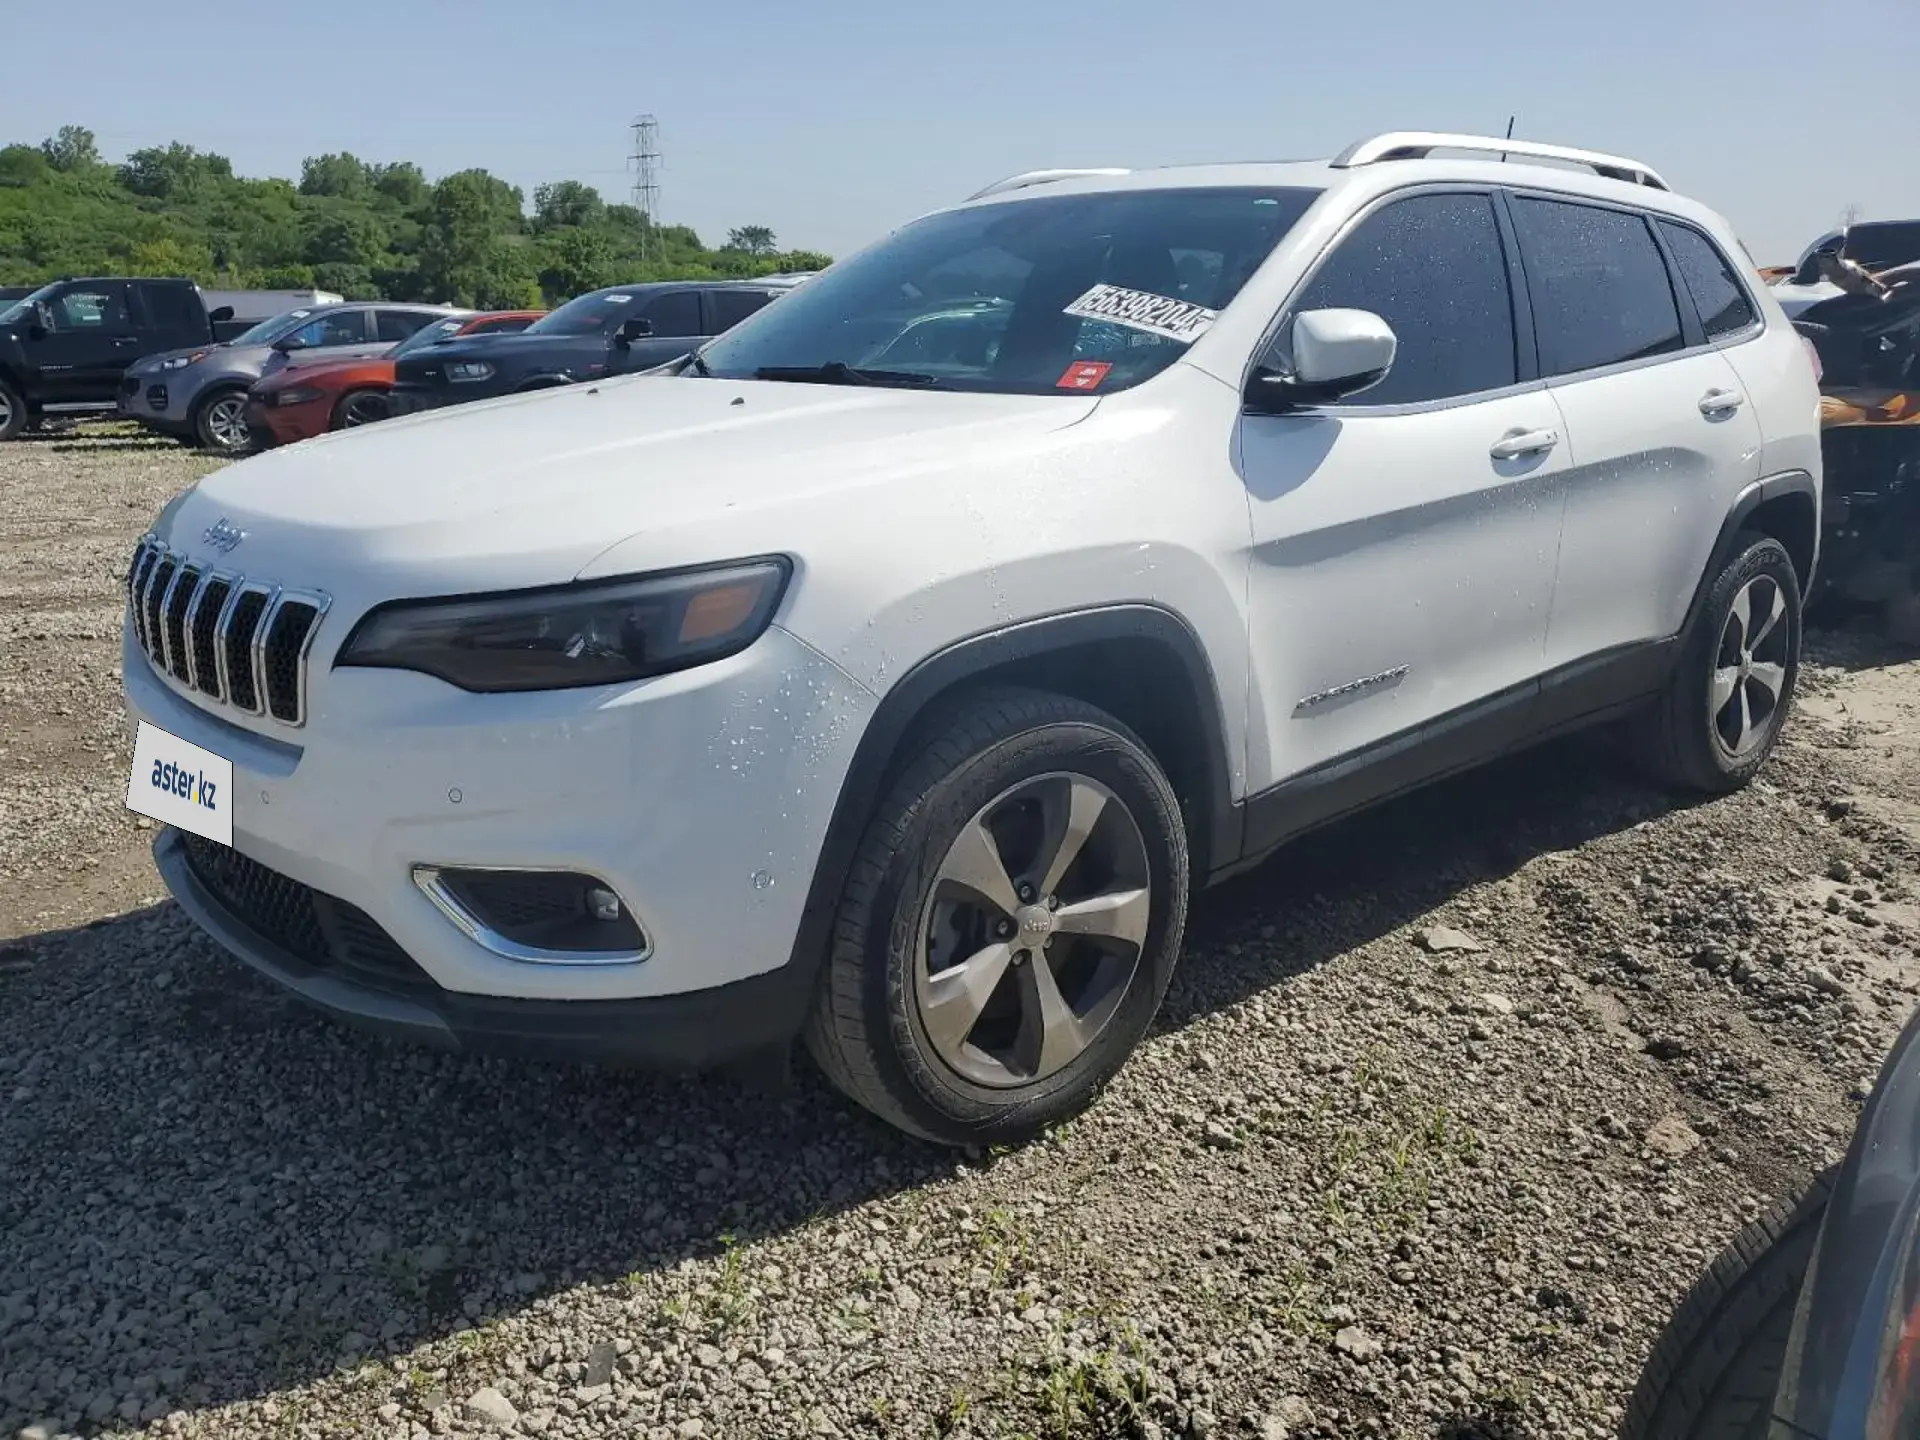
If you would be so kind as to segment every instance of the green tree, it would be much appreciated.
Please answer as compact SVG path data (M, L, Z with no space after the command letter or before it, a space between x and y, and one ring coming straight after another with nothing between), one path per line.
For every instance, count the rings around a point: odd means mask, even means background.
M173 142L163 148L155 147L134 151L119 169L120 184L135 194L151 198L169 200L192 197L203 193L218 182L233 179L231 162L221 155L199 152L189 145Z
M50 166L62 172L74 172L89 169L102 163L95 136L91 130L76 125L62 125L55 135L42 141L39 148Z
M750 225L734 229L729 232L726 249L743 251L757 257L772 253L776 247L775 235L771 229L762 225Z
M23 188L45 182L52 167L41 150L31 146L15 144L0 148L0 186Z
M534 279L530 266L514 264L502 241L519 230L521 218L521 192L478 168L448 176L433 187L423 221L419 262L420 281L431 298L462 305L485 303L482 297L500 293L500 287L523 283L522 296L532 291Z
M576 227L569 227L554 232L543 240L541 247L541 267L538 278L540 288L548 304L558 304L561 300L617 283L618 277L614 247L609 237L598 231Z
M368 167L350 153L342 153L310 157L303 161L298 193L305 196L323 196L359 199L365 196L372 187Z
M367 166L368 176L376 194L402 208L415 209L425 202L430 188L421 169L410 161Z
M533 194L536 224L544 228L599 225L605 221L607 208L598 191L582 182L566 180L537 186Z

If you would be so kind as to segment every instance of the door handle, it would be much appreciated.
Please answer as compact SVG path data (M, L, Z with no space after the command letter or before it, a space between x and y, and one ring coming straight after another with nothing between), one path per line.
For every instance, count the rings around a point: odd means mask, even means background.
M1718 389L1713 389L1702 397L1698 403L1698 407L1703 416L1712 417L1717 415L1730 414L1744 404L1746 397L1738 391Z
M1560 442L1557 431L1550 429L1528 431L1517 431L1504 436L1490 447L1489 455L1494 459L1502 461L1515 459L1550 451Z
M138 341L137 337L112 337L111 344L116 347L128 347L136 345Z

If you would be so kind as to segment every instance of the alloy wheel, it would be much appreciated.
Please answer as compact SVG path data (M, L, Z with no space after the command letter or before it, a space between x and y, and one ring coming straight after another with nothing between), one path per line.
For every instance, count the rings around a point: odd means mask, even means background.
M1053 773L1027 779L988 802L962 828L940 865L920 916L913 993L919 1020L937 1056L958 1074L984 1087L1007 1088L1030 1084L1062 1070L1091 1045L1121 1006L1139 967L1151 912L1151 884L1147 848L1137 821L1110 789L1084 775Z
M4 433L12 423L15 417L12 398L4 388L0 388L0 433Z
M1709 691L1710 718L1716 741L1726 754L1735 759L1743 758L1766 741L1779 717L1785 692L1792 627L1786 623L1788 599L1775 578L1761 573L1746 582L1733 599L1717 649Z
M209 405L206 416L206 429L209 436L221 450L237 450L246 448L250 441L250 430L245 419L245 398L237 393L217 398Z
M388 418L389 408L386 398L377 394L363 392L350 397L341 412L341 424L344 429L374 423Z

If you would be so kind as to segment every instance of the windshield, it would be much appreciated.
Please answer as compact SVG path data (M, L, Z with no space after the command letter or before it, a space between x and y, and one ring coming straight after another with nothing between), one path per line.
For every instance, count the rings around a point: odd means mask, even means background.
M838 383L900 383L1004 393L1110 392L1139 383L1162 370L1204 333L1319 193L1309 189L1185 188L1030 198L945 212L916 221L788 294L706 346L689 373L743 378L818 379Z
M313 313L312 308L300 308L287 311L259 322L233 339L230 343L237 346L267 345L279 338L283 332L292 328Z
M468 322L468 316L434 322L425 326L387 352L385 358L399 358L427 348L440 341L454 337Z
M565 336L583 336L611 332L631 310L637 297L633 293L621 291L599 291L576 297L529 326L523 333Z
M13 323L27 316L35 304L50 294L60 282L55 281L41 287L0 309L0 324Z

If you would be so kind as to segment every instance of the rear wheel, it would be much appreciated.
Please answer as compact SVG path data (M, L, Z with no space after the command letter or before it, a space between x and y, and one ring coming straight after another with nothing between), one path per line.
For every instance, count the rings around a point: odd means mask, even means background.
M1188 856L1178 802L1154 758L1117 720L1079 701L1009 690L974 699L936 733L879 808L866 833L839 905L834 941L807 1029L807 1046L830 1079L850 1097L899 1128L948 1144L1020 1140L1084 1107L1125 1061L1157 1011L1177 956L1187 904Z
M1770 537L1746 531L1737 538L1732 557L1713 579L1704 605L1684 640L1672 678L1643 721L1641 745L1652 768L1669 783L1709 793L1725 793L1746 785L1772 751L1790 709L1799 665L1802 616L1798 576L1784 546Z
M1653 1350L1629 1405L1621 1440L1765 1440L1798 1299L1831 1190L1832 1170L1740 1232L1689 1291Z
M29 416L26 403L18 391L5 381L0 381L0 441L14 438L26 428Z
M357 389L349 392L340 399L335 408L332 419L332 428L338 430L377 422L388 418L391 412L387 393L373 389Z
M217 391L200 402L194 414L194 433L203 448L230 455L245 454L252 446L252 436L245 414L246 392L236 386Z

